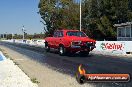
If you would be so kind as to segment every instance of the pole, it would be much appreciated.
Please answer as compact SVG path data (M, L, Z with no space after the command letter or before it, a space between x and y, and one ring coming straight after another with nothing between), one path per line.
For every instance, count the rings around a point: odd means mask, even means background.
M24 31L23 33L23 41L24 39Z
M7 31L6 33L6 40L7 38Z
M24 33L25 29L24 31L24 25L22 29L23 37L23 41L24 39Z
M81 30L81 21L82 23L81 18L81 1L83 0L80 0L80 32Z
M4 35L3 33L3 37L4 39Z
M12 41L13 39L13 32L12 34Z

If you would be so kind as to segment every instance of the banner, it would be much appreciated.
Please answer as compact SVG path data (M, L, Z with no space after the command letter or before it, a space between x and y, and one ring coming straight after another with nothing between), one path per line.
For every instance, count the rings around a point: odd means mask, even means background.
M125 42L115 41L97 41L96 45L96 49L94 50L100 51L112 53L117 54L122 54L126 53L125 50L126 50L125 47Z

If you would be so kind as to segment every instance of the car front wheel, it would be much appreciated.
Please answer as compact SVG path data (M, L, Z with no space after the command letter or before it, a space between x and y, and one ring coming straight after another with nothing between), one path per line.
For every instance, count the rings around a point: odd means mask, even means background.
M65 50L64 46L59 46L59 54L62 56L66 55L65 54Z
M45 48L46 52L49 52L50 50L50 48L48 44L49 43L45 43Z

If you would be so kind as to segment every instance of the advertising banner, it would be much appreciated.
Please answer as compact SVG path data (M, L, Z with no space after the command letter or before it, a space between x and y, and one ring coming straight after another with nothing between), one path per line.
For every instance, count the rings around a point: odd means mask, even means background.
M124 54L126 50L125 47L125 42L117 41L97 41L96 46L96 50L101 51L112 53L117 54Z

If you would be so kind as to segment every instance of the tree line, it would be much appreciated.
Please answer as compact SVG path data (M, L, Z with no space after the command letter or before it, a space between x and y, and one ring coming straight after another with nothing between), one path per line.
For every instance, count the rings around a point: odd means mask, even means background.
M27 39L31 39L29 40L34 39L44 39L46 37L44 33L40 32L42 33L37 34L39 33L29 34L25 33L24 38ZM0 37L0 39L23 39L23 35L19 34L13 34L13 37L12 34L1 34Z
M115 38L116 36L116 29L113 25L118 23L122 23L132 21L132 0L82 0L82 30L86 32L85 33L92 38L98 39L98 40L110 38ZM54 30L63 28L72 29L79 29L79 18L80 14L79 5L79 0L40 0L38 7L39 9L39 14L40 14L42 19L44 20L45 24L47 27L46 35L51 34L52 34Z

